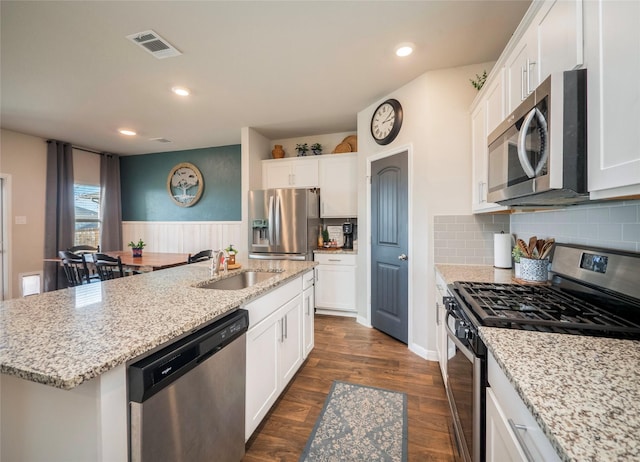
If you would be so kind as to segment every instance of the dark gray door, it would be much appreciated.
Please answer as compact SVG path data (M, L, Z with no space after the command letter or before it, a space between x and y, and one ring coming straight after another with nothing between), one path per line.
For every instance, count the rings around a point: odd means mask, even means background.
M408 343L408 210L407 151L373 162L371 169L371 220L372 232L371 253L372 257L371 294L372 326L405 343Z

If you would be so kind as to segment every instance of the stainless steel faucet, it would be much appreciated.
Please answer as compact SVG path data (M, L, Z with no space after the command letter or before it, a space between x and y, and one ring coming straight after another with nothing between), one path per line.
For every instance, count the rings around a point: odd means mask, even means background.
M216 276L220 274L220 270L221 262L225 273L227 272L227 258L224 250L218 250L214 252L213 259L211 265L211 275Z

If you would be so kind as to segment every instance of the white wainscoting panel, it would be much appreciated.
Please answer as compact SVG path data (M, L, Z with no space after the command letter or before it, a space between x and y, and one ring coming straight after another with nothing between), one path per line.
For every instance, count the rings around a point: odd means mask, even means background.
M230 243L239 250L242 255L247 255L248 237L241 234L241 222L130 222L122 222L123 240L123 249L127 249L130 241L136 242L141 238L146 244L145 250L152 252L183 253L195 253L202 250L209 249L215 250L226 248Z

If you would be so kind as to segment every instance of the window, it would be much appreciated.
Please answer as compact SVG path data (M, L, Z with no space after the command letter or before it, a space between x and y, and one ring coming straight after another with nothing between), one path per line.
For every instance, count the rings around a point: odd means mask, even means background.
M96 247L100 244L100 186L88 185L74 184L74 191L75 215L75 230L74 245L88 245Z

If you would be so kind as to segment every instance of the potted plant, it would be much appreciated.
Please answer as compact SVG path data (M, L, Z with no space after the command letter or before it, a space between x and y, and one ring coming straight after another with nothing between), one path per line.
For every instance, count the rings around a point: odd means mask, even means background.
M140 238L138 242L136 243L133 241L129 242L128 246L132 248L133 256L134 257L142 257L142 250L146 245L144 241Z
M298 156L306 156L307 151L308 153L309 148L307 143L302 143L304 144L296 144L296 149L298 153Z
M323 243L323 247L328 248L330 245L330 237L329 233L327 229L325 229L322 231Z
M227 248L223 249L227 252L228 256L228 264L230 265L234 265L236 264L235 257L238 252L233 246L233 244L230 244Z
M314 155L320 155L322 152L322 145L319 143L315 143L311 145L311 151L312 151Z
M514 262L515 277L518 278L520 277L520 258L524 256L522 249L518 246L516 245L512 250L512 255Z

